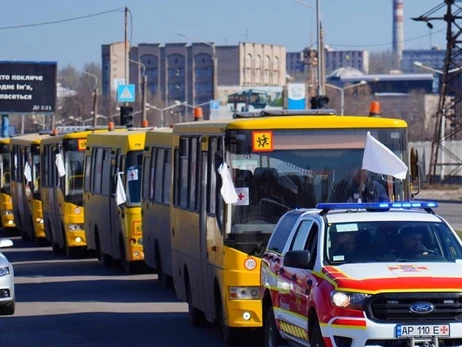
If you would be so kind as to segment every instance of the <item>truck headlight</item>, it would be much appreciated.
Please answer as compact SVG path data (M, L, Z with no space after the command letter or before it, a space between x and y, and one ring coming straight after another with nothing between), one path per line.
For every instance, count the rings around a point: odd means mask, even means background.
M71 231L75 231L84 229L83 228L83 224L68 224L67 227L68 225L68 230Z
M2 211L3 215L13 215L13 211L11 210L4 210Z
M229 290L229 296L230 300L255 300L260 299L260 288L258 287L230 287Z
M0 277L2 277L10 274L10 270L9 267L0 267Z
M44 222L43 218L41 218L37 217L36 219L35 217L35 222L38 224L43 224Z
M362 306L366 299L370 297L370 294L358 293L352 293L337 291L332 291L330 296L332 304L337 307L354 309L357 310L362 310Z

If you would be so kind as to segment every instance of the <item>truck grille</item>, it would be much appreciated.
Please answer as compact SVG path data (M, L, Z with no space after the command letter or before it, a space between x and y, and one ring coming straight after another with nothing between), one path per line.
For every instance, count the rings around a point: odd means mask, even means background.
M366 312L367 316L372 320L379 322L390 322L399 323L408 322L417 320L422 321L462 321L462 293L388 293L386 294L378 294L371 297L367 303ZM415 313L411 312L410 307L417 303L431 303L434 307L434 311L427 313Z

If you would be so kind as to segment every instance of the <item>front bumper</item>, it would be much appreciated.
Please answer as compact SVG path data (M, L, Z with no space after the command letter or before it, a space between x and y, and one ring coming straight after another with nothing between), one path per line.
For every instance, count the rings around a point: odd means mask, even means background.
M328 323L320 324L322 333L327 346L338 347L363 347L372 346L377 347L381 346L392 347L400 347L423 346L428 342L430 347L457 346L462 346L462 322L449 322L445 321L428 323L423 323L418 321L406 323L406 325L450 325L450 335L435 338L431 336L421 337L397 337L396 328L398 324L394 323L377 323L366 318L336 317L331 319Z

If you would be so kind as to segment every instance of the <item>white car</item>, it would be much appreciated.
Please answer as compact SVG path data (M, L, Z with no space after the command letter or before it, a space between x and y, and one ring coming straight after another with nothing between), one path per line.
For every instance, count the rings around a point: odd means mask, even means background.
M12 264L8 260L0 251L0 315L13 315L15 312L15 302L14 279L14 272ZM0 239L0 248L4 248L13 246L13 242L9 239Z

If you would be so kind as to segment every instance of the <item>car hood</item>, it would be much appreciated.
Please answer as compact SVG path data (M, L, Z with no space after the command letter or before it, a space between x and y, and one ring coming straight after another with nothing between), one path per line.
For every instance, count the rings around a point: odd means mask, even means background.
M404 263L400 263L379 263L347 264L336 266L330 266L323 268L323 274L329 282L335 286L337 290L371 293L387 291L426 291L430 290L447 291L462 291L462 263L454 263L442 262L436 263L432 262Z

